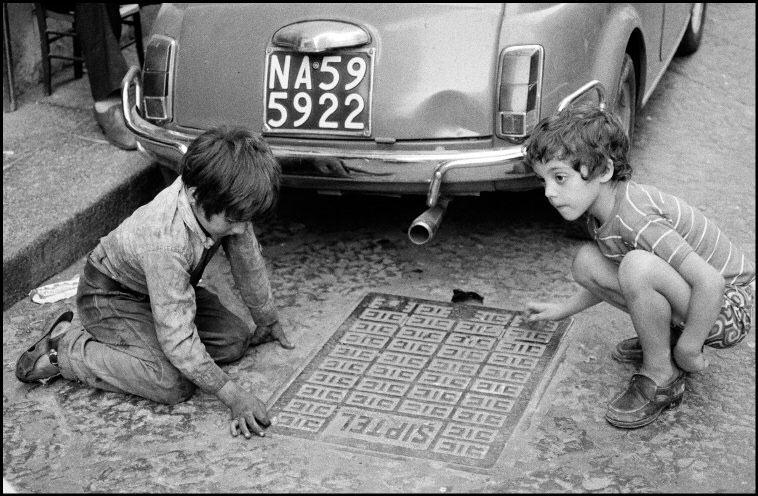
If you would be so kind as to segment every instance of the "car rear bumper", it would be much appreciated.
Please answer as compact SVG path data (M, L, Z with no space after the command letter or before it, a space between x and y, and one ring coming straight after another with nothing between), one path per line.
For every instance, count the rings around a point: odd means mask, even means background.
M470 194L485 191L530 189L539 186L536 177L524 166L522 146L516 145L495 149L413 151L383 150L379 149L361 150L322 146L298 146L278 144L270 141L272 152L283 163L283 186L326 191L354 191L395 194L426 194L428 206L435 206L440 195ZM122 103L126 126L137 136L139 150L161 165L177 170L179 161L191 143L202 131L189 130L179 131L156 126L141 117L138 105L130 103L129 88L134 83L137 103L141 100L140 69L133 66L122 81Z

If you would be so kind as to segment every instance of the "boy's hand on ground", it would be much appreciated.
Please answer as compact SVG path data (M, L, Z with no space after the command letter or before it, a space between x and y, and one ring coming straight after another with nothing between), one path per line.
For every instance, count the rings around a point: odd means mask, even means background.
M564 317L562 308L560 304L555 303L533 302L529 302L526 306L525 313L527 321L560 320Z
M283 348L288 349L293 349L295 346L288 339L280 323L276 322L267 326L258 326L255 330L250 345L253 346L272 341L278 341Z
M264 403L259 400L256 396L241 388L232 381L229 381L217 395L221 400L230 410L230 429L232 436L236 437L241 432L248 440L251 436L251 432L259 436L264 436L263 427L269 427L270 423Z

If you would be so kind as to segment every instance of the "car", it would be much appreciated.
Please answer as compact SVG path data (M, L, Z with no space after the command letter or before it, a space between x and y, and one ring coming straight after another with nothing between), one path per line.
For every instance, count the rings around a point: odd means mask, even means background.
M523 143L540 119L578 101L594 101L618 114L632 138L636 114L649 98L673 57L693 53L701 44L707 4L654 3L602 3L404 4L348 3L340 4L162 4L151 29L143 67L131 67L121 86L125 125L137 136L139 150L174 173L190 142L209 128L222 123L241 125L263 136L282 165L282 186L336 194L351 192L426 196L426 209L407 230L411 241L420 245L432 239L450 200L459 195L538 188L541 184L523 163Z

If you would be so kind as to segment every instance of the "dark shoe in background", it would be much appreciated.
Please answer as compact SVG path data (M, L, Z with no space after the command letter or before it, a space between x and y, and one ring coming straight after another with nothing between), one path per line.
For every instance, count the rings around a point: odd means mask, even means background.
M615 350L612 354L612 358L623 363L642 363L642 350L639 338L636 336L621 341L617 345ZM679 325L671 325L670 329L671 343L671 347L674 347L683 330L683 327Z
M120 105L116 104L109 107L107 111L101 112L94 110L95 118L102 130L104 135L109 142L114 145L125 150L137 150L137 144L134 135L126 128L122 111Z

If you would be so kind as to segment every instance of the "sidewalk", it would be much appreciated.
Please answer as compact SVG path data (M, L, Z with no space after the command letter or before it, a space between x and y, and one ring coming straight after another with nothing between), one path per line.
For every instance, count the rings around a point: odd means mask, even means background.
M163 184L160 172L136 151L127 152L109 144L104 138L92 114L92 102L86 75L82 79L54 82L52 96L45 96L42 84L21 96L16 111L3 114L3 307L4 311L46 280L71 264L94 247L98 239L115 227L136 208L153 197Z

